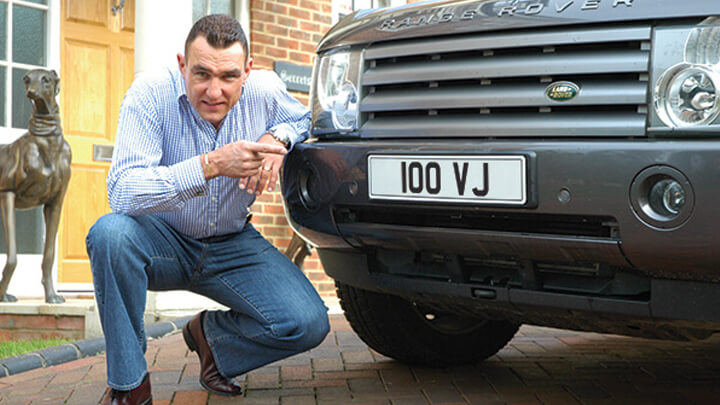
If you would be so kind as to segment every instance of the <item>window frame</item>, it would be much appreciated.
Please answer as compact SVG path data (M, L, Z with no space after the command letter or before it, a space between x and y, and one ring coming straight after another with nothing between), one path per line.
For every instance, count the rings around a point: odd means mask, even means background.
M13 69L23 69L28 70L40 68L59 70L60 63L59 52L60 41L59 37L60 31L59 0L49 0L47 5L35 3L23 0L0 0L7 8L6 13L7 23L5 28L7 32L6 39L6 60L0 59L0 66L5 67L5 94L0 97L4 97L5 103L4 109L5 121L0 127L0 144L10 143L25 132L28 128L13 128L12 123L12 85ZM45 26L45 59L46 65L36 65L21 63L13 61L13 9L15 5L46 11Z

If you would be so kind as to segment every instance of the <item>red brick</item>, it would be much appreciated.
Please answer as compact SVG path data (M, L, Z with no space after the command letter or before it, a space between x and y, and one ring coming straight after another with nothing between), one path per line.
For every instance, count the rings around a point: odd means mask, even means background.
M253 58L253 67L259 69L267 69L272 70L274 61L266 56L262 55L254 55Z
M253 216L252 223L255 224L273 224L274 220L272 216L258 214Z
M286 227L268 226L264 226L264 234L272 236L285 236L287 233L288 228Z
M308 65L310 64L311 60L310 56L308 54L299 52L290 52L290 59L293 61L301 63Z
M317 287L318 291L322 291L320 292L327 291L331 291L334 289L334 285L327 283L319 283Z
M14 315L6 314L0 314L0 329L7 329L14 328L16 323L15 321L15 317Z
M256 42L269 45L275 45L275 37L270 35L260 33L256 32L253 32L251 36L251 40L253 44Z
M287 52L286 50L268 46L266 49L266 54L269 56L277 58L283 59L287 58ZM268 211L263 211L266 212Z
M285 216L278 216L274 218L274 222L276 225L287 226L288 224L287 220Z
M273 24L267 24L266 27L266 32L270 34L284 36L288 36L288 28Z
M320 281L324 281L328 278L327 277L324 273L322 273L315 271L306 271L305 273L309 280L314 281L312 282Z
M284 210L282 206L276 205L267 205L263 207L263 212L268 213L280 214L284 214Z
M27 328L28 329L56 329L56 317L49 315L20 315L15 318L16 320L16 328L19 329Z
M293 28L297 28L298 24L296 19L283 16L278 16L277 19L278 24L288 27Z
M281 378L283 382L291 380L307 380L312 379L312 368L309 366L282 366L280 369Z
M263 193L263 194L257 197L256 200L256 205L258 202L263 203L270 203L274 202L274 199L272 195L268 193Z
M208 400L208 393L203 391L176 391L173 402L177 404L190 405L205 405Z
M312 35L309 33L305 32L301 30L290 30L290 37L293 38L302 40L309 41L312 39Z
M275 0L279 3L295 6L298 4L298 0Z
M289 245L289 239L283 238L279 238L275 241L274 246L277 248L281 250L282 250L286 249Z
M321 3L317 1L309 0L300 0L300 7L306 9L311 9L317 11L321 10Z
M263 22L255 21L251 21L250 25L251 27L251 31L264 31L264 24Z
M277 46L284 48L295 50L299 49L299 42L296 40L282 38L278 38L277 41Z
M264 22L274 23L275 21L275 15L257 10L252 10L251 13L251 20L263 21Z
M320 42L322 39L324 35L325 34L314 34L313 36L312 34L313 41L318 42Z
M313 21L319 22L328 25L332 24L332 19L330 15L317 13L313 13Z
M265 6L265 10L268 11L283 15L287 15L288 13L288 7L284 5L277 4L272 2L267 2Z
M251 47L251 56L253 56L253 61L254 59L254 55L261 55L265 53L265 47L256 43L257 42L252 42Z
M297 8L292 7L290 8L289 9L289 14L292 18L293 17L306 20L310 20L311 16L311 14L309 11Z
M317 32L320 31L320 25L316 23L301 21L299 25L301 30L313 32Z
M304 41L300 41L300 50L305 52L314 53L316 52L316 44Z
M84 331L85 327L85 321L84 317L76 316L61 316L57 321L57 328L63 330L80 330Z

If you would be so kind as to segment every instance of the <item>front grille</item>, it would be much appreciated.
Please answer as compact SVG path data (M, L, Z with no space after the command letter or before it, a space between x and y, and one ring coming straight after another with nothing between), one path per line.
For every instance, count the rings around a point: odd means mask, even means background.
M377 138L442 137L621 137L645 135L651 27L635 26L601 26L569 29L458 36L373 45L365 51L365 68L361 80L361 136ZM559 81L569 81L581 87L578 95L569 101L552 101L544 95L549 84Z

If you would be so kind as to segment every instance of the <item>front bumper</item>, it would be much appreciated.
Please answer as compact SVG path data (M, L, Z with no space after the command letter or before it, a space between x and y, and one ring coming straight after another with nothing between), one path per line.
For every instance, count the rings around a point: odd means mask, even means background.
M291 224L303 237L321 249L382 249L438 252L478 258L523 260L558 265L584 266L598 264L638 271L652 278L678 279L714 282L720 280L717 264L720 260L720 215L716 207L720 196L720 142L702 140L672 141L643 139L611 141L470 141L454 140L323 142L299 144L287 158L283 176L283 194ZM528 203L521 207L394 201L371 199L368 193L368 155L391 154L521 154L528 157ZM678 171L688 180L693 197L683 222L665 229L646 223L632 206L632 181L644 170L655 165Z

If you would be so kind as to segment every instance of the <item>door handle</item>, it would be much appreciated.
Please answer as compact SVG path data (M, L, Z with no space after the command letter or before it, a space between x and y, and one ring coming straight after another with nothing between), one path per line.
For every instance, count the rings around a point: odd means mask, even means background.
M125 0L120 0L120 3L111 7L111 12L112 10L113 15L117 15L117 13L121 12L125 5Z

